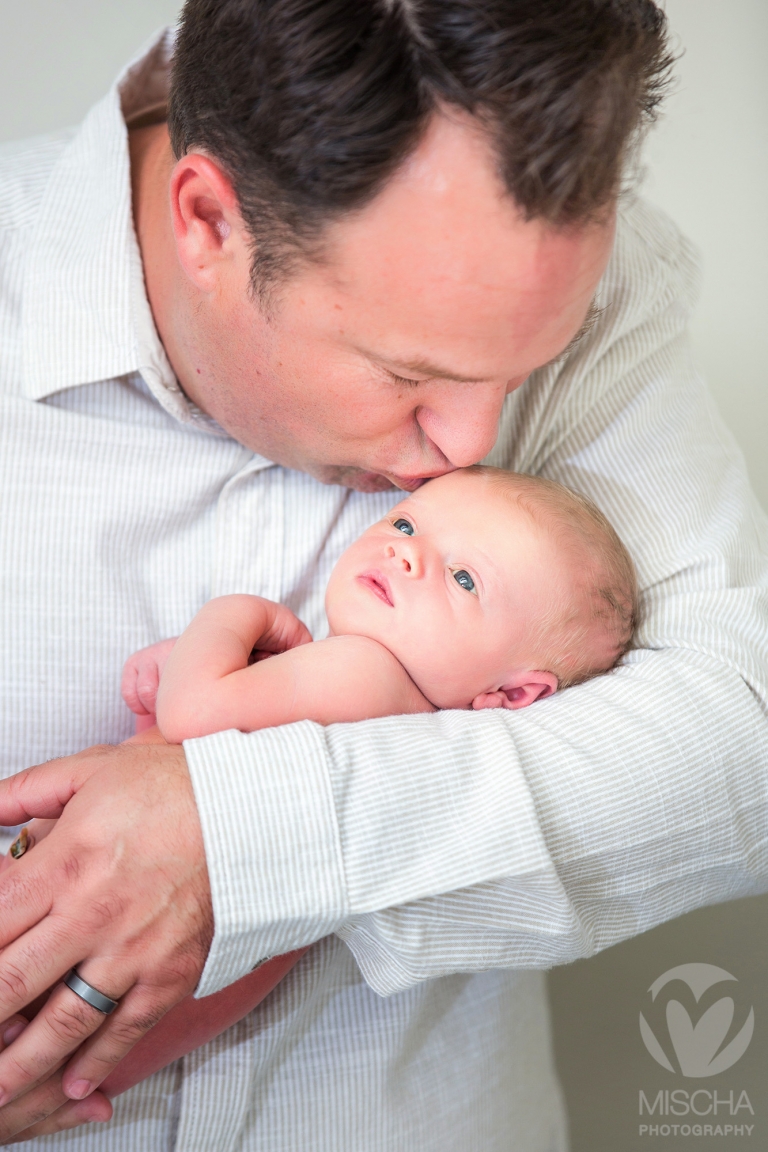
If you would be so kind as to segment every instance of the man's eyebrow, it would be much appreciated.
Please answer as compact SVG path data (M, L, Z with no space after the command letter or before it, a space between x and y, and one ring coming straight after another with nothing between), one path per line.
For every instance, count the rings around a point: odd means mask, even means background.
M477 377L469 377L452 372L444 367L420 358L409 361L402 361L386 358L370 353L364 353L370 359L380 364L388 370L394 370L396 374L404 374L411 373L424 376L431 379L435 378L448 380L463 383L482 383L481 379Z

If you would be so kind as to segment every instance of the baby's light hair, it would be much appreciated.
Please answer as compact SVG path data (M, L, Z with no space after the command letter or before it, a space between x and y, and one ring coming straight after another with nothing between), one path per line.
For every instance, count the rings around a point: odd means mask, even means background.
M545 618L534 623L531 644L534 651L543 653L540 670L555 674L560 688L568 687L610 670L628 649L637 623L638 597L635 569L629 553L609 521L591 500L552 480L477 464L466 471L485 476L492 486L501 490L543 528L554 535L559 546L567 550L579 575L576 596L552 604Z

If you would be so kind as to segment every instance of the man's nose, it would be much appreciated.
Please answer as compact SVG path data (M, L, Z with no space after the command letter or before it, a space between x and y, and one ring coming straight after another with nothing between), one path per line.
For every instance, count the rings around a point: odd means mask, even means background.
M506 382L491 384L442 383L439 387L443 390L427 398L428 402L418 409L416 419L422 430L454 467L465 467L479 462L490 452L496 442L500 417L507 390Z

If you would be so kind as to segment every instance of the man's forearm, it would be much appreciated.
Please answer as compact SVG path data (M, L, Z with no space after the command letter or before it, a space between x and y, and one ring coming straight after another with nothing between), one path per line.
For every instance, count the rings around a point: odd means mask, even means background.
M218 930L200 990L207 993L240 975L259 954L288 950L336 930L351 946L369 983L383 994L430 976L496 966L547 967L594 951L695 906L768 887L768 865L760 848L768 804L763 778L768 751L768 732L762 707L736 674L674 654L653 656L603 681L569 692L525 717L455 713L387 719L320 730L304 724L251 736L230 733L185 745L207 842L220 844L210 875ZM241 806L239 826L221 846L221 831L234 804ZM261 876L258 893L248 877Z

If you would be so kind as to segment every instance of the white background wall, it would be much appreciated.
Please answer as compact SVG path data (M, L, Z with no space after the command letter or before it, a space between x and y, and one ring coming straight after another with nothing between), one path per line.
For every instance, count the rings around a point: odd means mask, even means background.
M180 0L0 0L0 141L15 139L78 123L91 105L106 91L121 68L158 26L173 22L181 6Z
M680 223L702 252L704 278L702 294L693 325L694 344L700 366L746 454L754 483L768 508L768 452L765 441L768 430L768 0L667 0L665 6L678 50L684 51L677 68L678 81L665 115L648 142L646 193Z
M646 150L646 193L675 217L702 250L704 276L702 297L692 329L697 360L744 452L759 496L768 508L768 387L768 0L666 0L677 47L683 51L676 90ZM761 1115L768 1030L768 974L765 970L768 901L761 898L698 912L594 958L554 973L551 978L557 1054L572 1116L574 1152L627 1152L647 1145L637 1134L638 1088L677 1087L654 1065L640 1043L637 1021L649 983L673 964L694 961L719 964L739 978L739 995L756 1008L756 1037L736 1071L701 1086L747 1087L758 1112L750 1147L768 1148L768 1104ZM43 132L78 121L109 84L121 65L159 25L173 20L180 4L171 0L0 0L0 141ZM735 1136L705 1141L711 1152L737 1147ZM659 1150L688 1146L684 1137L653 1140Z

